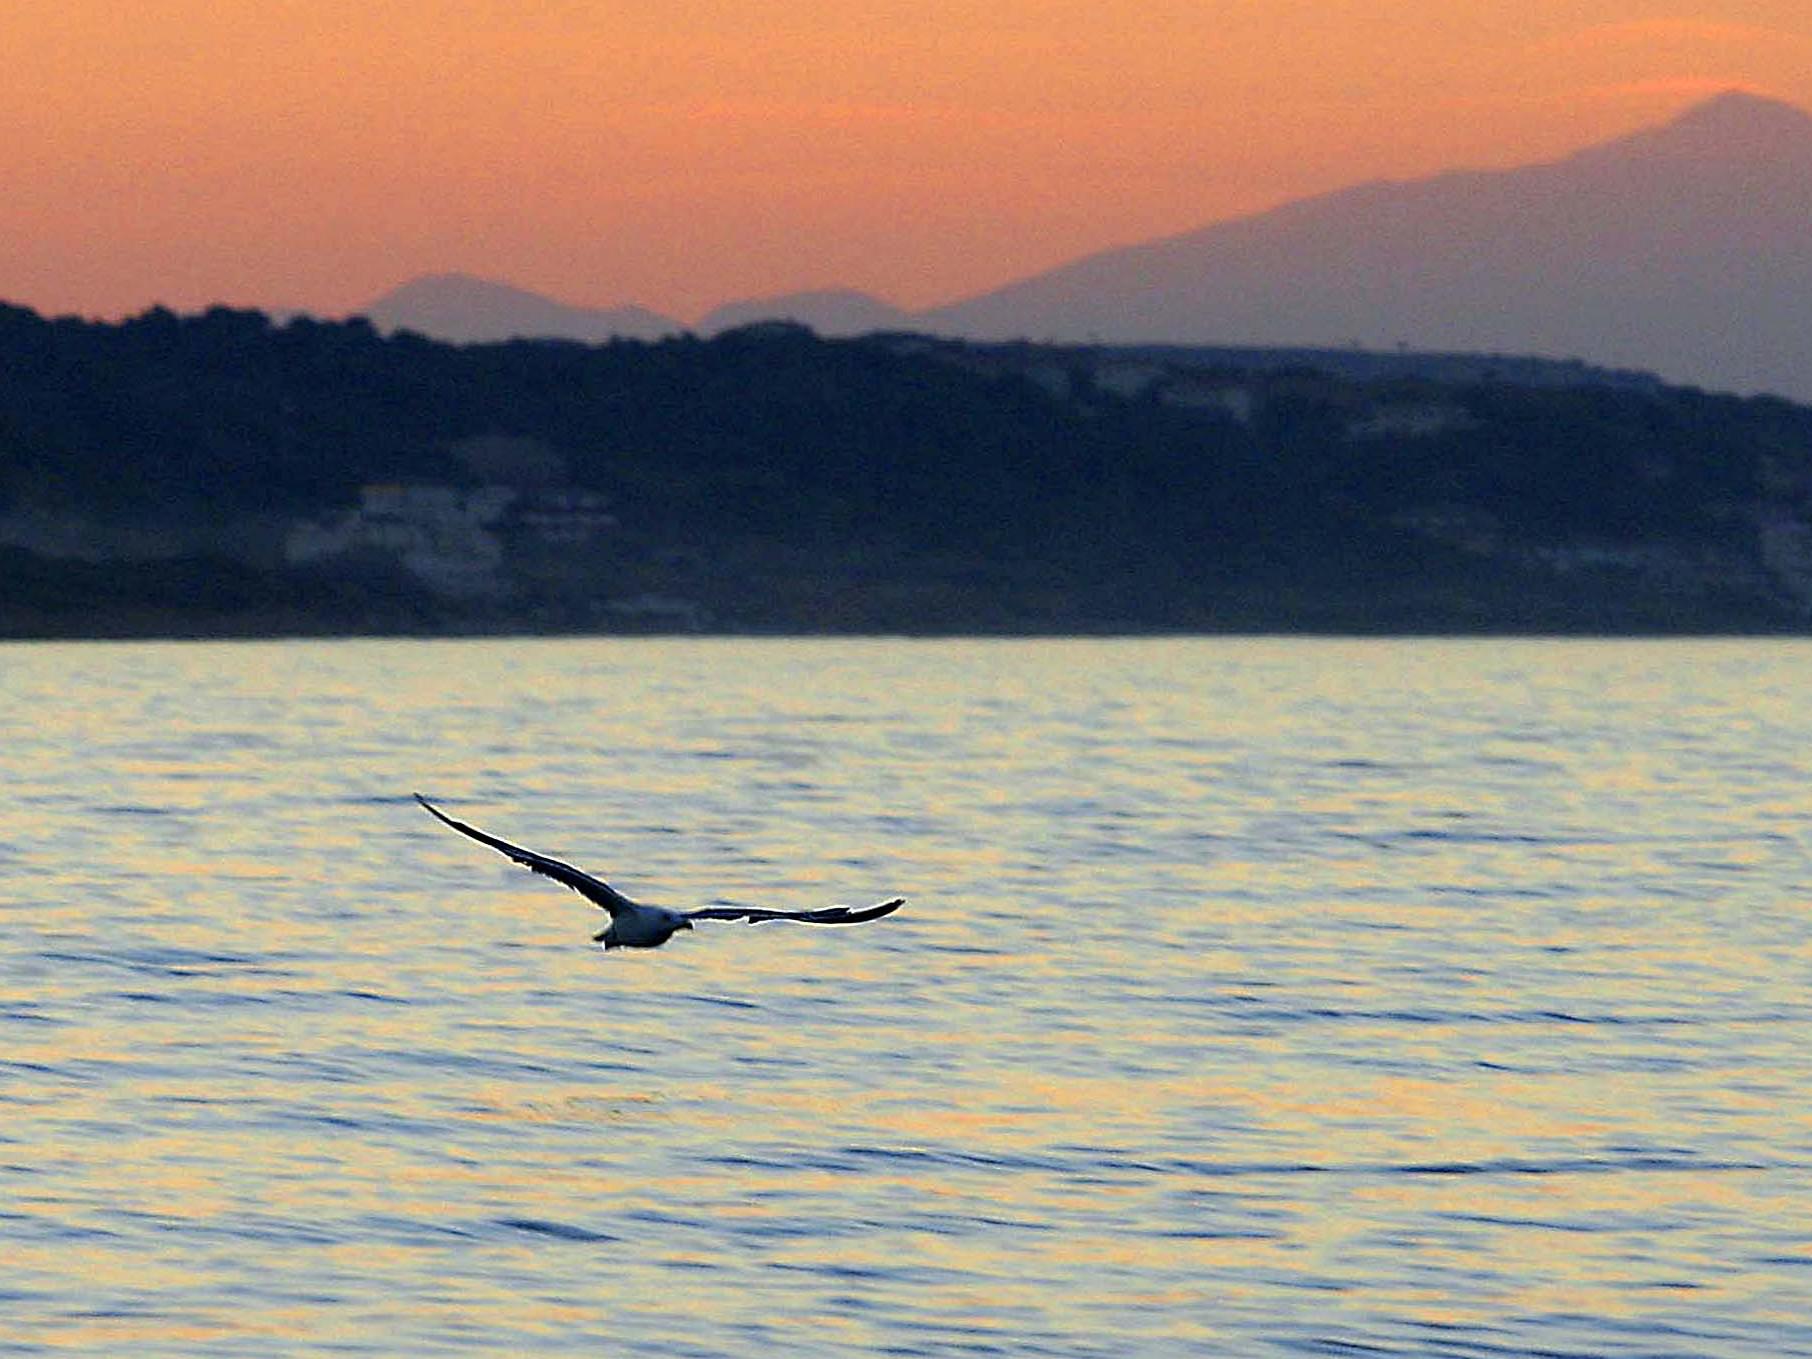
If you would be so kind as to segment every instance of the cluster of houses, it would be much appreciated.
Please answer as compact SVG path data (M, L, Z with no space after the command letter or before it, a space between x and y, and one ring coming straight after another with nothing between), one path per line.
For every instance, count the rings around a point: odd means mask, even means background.
M285 562L296 567L373 557L395 560L438 595L469 600L496 599L507 593L506 551L513 544L527 543L555 549L579 547L618 526L604 496L568 486L524 488L498 484L461 488L440 484L364 485L357 505L325 521L302 521L292 526L284 545Z

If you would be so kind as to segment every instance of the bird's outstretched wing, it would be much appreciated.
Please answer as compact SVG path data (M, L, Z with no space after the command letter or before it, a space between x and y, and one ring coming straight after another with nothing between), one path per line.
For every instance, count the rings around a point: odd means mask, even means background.
M504 854L520 865L573 889L615 917L619 911L634 908L634 903L601 880L560 861L511 844L446 815L417 792L414 797L429 813L451 828Z
M892 913L904 904L904 898L895 898L869 907L855 908L841 905L811 910L789 911L742 907L711 907L685 913L688 920L744 920L751 924L774 920L782 920L818 924L851 924L877 919Z

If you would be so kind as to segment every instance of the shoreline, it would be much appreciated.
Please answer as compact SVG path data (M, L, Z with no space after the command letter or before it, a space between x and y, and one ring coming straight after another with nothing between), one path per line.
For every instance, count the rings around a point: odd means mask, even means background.
M562 640L658 640L691 639L716 641L815 640L987 641L1251 638L1341 640L1812 640L1812 622L1797 625L1561 626L1530 626L1485 622L1463 627L1449 623L1313 625L1243 621L1222 626L1140 624L1121 622L1058 625L1046 622L1011 628L931 625L841 629L793 627L746 627L601 629L583 627L476 625L465 627L372 627L189 620L156 624L145 622L112 626L15 628L0 626L0 643L171 642Z

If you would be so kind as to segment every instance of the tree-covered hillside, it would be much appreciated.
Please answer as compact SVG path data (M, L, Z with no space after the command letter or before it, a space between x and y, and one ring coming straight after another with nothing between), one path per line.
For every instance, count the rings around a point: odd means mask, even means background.
M788 325L648 343L521 342L460 348L352 323L288 322L222 308L189 318L158 310L113 326L0 308L0 565L0 628L29 632L615 627L659 622L759 628L1800 628L1812 599L1812 411L1783 402L1634 386L1518 386L1504 381L1352 380L1307 369L1219 368L1181 352L1158 358L1104 349L974 345L902 335L830 342ZM357 551L299 560L285 525L347 517L371 485L468 488L496 479L558 483L608 502L615 524L557 550L508 517L473 530L497 562L485 589L460 595L369 534ZM470 456L485 441L542 453L532 477ZM685 604L666 613L623 605L652 598Z

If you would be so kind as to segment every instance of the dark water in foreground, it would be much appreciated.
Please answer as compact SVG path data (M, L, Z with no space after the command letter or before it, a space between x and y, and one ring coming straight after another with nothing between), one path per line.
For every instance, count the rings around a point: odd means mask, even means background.
M231 1354L1812 1356L1812 644L1126 641L1122 642L559 642L0 646L0 1353ZM486 828L600 871L631 893L678 905L725 900L808 906L908 893L905 913L863 928L705 926L654 954L594 952L585 903L435 825L407 799L416 786Z

